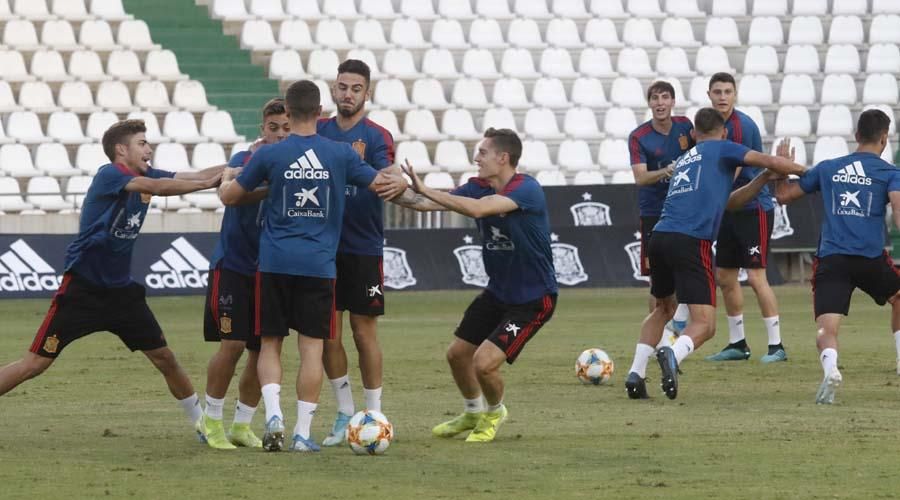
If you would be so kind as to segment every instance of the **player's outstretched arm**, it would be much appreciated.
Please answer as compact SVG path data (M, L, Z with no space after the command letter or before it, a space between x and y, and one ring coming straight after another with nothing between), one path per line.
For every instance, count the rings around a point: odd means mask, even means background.
M221 174L202 180L189 180L174 178L151 178L142 176L133 178L125 185L125 190L129 192L136 192L161 196L174 196L193 192L214 187L220 183L221 178Z
M758 175L749 183L733 191L729 196L726 207L727 210L732 211L739 210L756 197L763 188L771 180L777 175L770 170L766 170Z
M390 201L403 194L406 190L408 185L405 179L398 173L390 173L384 169L379 171L374 179L368 188L376 193L383 199Z
M228 165L220 165L211 167L194 172L181 171L176 173L175 179L201 181L221 175L223 171Z
M793 161L794 157L794 150L790 146L790 142L782 139L779 143L776 149L776 156L769 155L752 150L746 153L744 160L745 164L757 167L765 168L783 176L792 175L803 175L806 171L806 167L802 165L797 164Z
M456 195L426 187L407 160L403 169L412 181L412 187L414 191L449 210L474 218L482 218L488 216L512 212L520 208L513 200L505 196L497 195L492 195L476 199Z
M407 189L404 193L390 201L398 205L418 211L440 211L447 210L447 208L425 197L424 195L417 193L411 189Z
M642 186L652 185L657 183L663 179L669 178L673 175L674 167L674 163L654 171L648 171L647 165L644 163L632 164L632 168L635 180L635 184Z

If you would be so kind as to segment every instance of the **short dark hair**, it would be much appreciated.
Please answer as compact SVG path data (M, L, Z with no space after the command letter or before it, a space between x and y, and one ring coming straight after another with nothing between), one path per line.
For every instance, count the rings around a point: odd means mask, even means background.
M726 126L724 120L719 112L713 108L709 107L705 107L697 111L697 112L694 118L694 126L698 133L706 135Z
M273 98L266 103L262 109L262 113L263 121L268 117L274 115L281 115L286 113L285 106L285 100L282 98Z
M115 162L115 146L118 144L127 144L131 137L139 133L146 133L147 130L144 121L139 119L127 119L129 120L118 121L107 129L102 138L102 144L104 152L111 162Z
M490 127L484 133L484 137L492 140L493 147L496 151L508 153L510 164L514 167L516 167L521 156L523 147L521 140L516 132L510 129L505 128L497 129Z
M647 100L649 101L652 94L657 93L668 92L673 99L675 98L675 91L673 85L665 81L660 80L654 82L648 87L647 92Z
M350 73L357 74L364 77L367 87L370 83L371 70L369 66L363 61L355 59L347 59L338 66L338 75L345 73Z
M319 88L315 83L309 80L301 80L291 84L286 91L285 96L285 104L292 120L301 120L313 118L318 112L321 104L321 97Z
M734 78L730 73L724 72L718 72L713 75L710 79L708 88L711 89L714 84L718 82L731 83L736 89L736 82Z
M890 123L890 119L887 114L878 109L869 109L861 113L858 120L856 133L860 143L874 143L878 141L884 133L889 131Z

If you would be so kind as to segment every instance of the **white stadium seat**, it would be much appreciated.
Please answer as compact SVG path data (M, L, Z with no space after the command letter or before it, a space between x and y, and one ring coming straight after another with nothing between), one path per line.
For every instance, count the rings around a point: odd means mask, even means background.
M678 77L688 77L696 74L690 67L687 54L682 47L664 47L659 50L656 59L656 70L659 74Z
M66 194L64 197L66 201L72 204L77 210L82 208L85 196L93 179L92 176L78 175L69 178L66 184L65 190Z
M712 0L712 16L719 16L738 17L747 15L746 2L737 2L733 0Z
M822 84L820 103L825 104L839 104L852 105L857 102L857 98L856 85L853 76L846 74L828 74L825 78Z
M855 16L837 16L832 18L828 39L828 44L853 44L855 45L862 44L864 40L864 31L861 19Z
M44 21L52 18L49 12L46 0L12 0L12 11L20 17L31 20Z
M505 108L491 108L486 111L482 120L482 125L481 130L483 131L490 127L497 128L507 128L518 132L518 127L511 111Z
M606 49L602 48L585 48L580 54L578 64L578 70L582 75L590 77L612 77L617 76L617 72L613 69L610 56Z
M432 164L425 142L417 141L405 141L397 145L395 157L395 164L399 166L406 163L407 160L416 168L417 172L423 173L434 172L440 170Z
M337 108L332 98L331 87L325 80L317 79L313 82L319 87L321 104L323 111L326 115L336 110Z
M859 52L855 46L851 45L830 45L826 54L824 71L826 74L839 73L855 74L860 72L860 59ZM868 53L872 55L872 47Z
M565 88L561 80L554 78L542 78L535 81L532 93L532 100L536 106L557 109L570 107L570 103L567 97Z
M575 78L580 75L574 70L569 50L550 48L542 51L541 57L539 65L539 70L545 75L564 79L569 78Z
M537 23L533 18L518 18L511 21L508 27L507 36L507 40L510 45L514 47L537 49L541 49L545 48L547 44L543 41L541 33Z
M654 26L650 19L640 17L636 17L627 20L624 25L622 39L626 45L638 47L656 47L661 45L657 38Z
M448 0L439 0L438 7L438 12L442 18L443 17L453 19L463 19L465 20L474 18L475 16L472 11L470 1Z
M134 107L128 87L123 82L117 81L102 82L97 91L96 100L97 105L113 112L122 113L126 113Z
M483 84L479 79L471 78L463 78L454 82L450 101L457 106L468 109L486 109L490 107Z
M29 178L26 191L26 201L35 205L38 209L48 211L58 211L75 207L67 201L62 197L58 180L56 178L47 176Z
M604 117L604 130L606 134L614 138L627 138L630 133L637 127L637 121L634 113L631 108L616 107L608 109Z
M431 39L431 43L435 46L450 49L463 49L468 47L460 22L454 19L437 19L432 26Z
M750 25L747 44L751 46L766 45L780 45L784 43L784 34L780 18L764 16L762 17L754 17Z
M451 175L445 172L429 172L424 176L423 182L428 188L443 190L453 190L456 186Z
M773 104L773 94L771 84L768 77L764 75L746 75L741 78L739 82L737 95L739 104L744 105L749 105L765 106Z
M635 182L634 176L631 170L614 171L610 182L613 184L634 184Z
M590 13L585 8L585 4L583 0L552 0L552 9L553 14L560 18L580 20L592 17ZM532 0L532 3L536 1L542 3L541 0Z
M447 135L439 131L436 122L435 118L431 111L425 110L414 109L406 113L403 132L406 135L422 141L437 141L447 139Z
M281 23L278 35L278 43L286 47L304 50L311 50L319 47L314 43L307 22L301 19L290 19ZM289 71L291 68L286 68L282 71Z
M46 143L38 146L35 151L34 158L35 167L46 175L56 177L67 177L81 174L79 169L74 168L71 163L66 147L60 143Z
M90 175L94 175L100 167L111 162L104 153L101 143L81 144L76 153L75 167Z
M894 0L873 0L872 7L872 13L881 13L900 14L900 4Z
M698 8L697 0L664 0L665 8L665 12L674 16L693 18L700 17L705 17L706 13Z
M432 110L444 110L453 106L448 103L444 94L442 85L437 79L429 78L424 79L419 79L414 82L410 98L413 104L420 107Z
M170 138L164 136L161 132L159 124L155 114L148 111L133 111L127 114L127 119L140 119L144 121L147 130L145 136L148 142L155 144L165 142L169 142Z
M774 75L779 72L779 60L775 48L771 46L752 46L747 49L744 60L743 71L746 74L757 74Z
M322 12L324 15L336 18L340 20L354 20L361 17L356 8L354 0L322 0Z
M816 129L817 136L848 136L853 135L854 127L852 116L848 107L841 105L828 105L822 107L819 112Z
M44 23L41 30L41 40L42 44L58 50L65 50L70 51L79 48L72 26L67 20L51 20Z
M421 28L417 20L413 19L398 19L392 22L390 37L390 41L397 46L412 49L426 49L432 45L424 40Z
M168 137L178 142L191 144L202 142L206 142L208 138L200 136L197 125L192 113L187 111L172 111L166 113L163 125L163 134Z
M813 105L816 101L815 85L809 75L803 74L788 74L783 78L779 96L779 104L786 105L798 104L799 105Z
M793 45L798 44L821 45L824 41L824 34L821 22L818 17L804 15L793 18L790 25L788 37L788 44Z
M823 16L827 14L828 0L793 0L793 6L792 13L796 16L800 15L805 16Z
M543 186L563 186L567 185L566 177L563 173L557 170L543 170L537 172L535 179Z
M101 109L94 104L94 99L90 88L86 82L78 81L72 81L63 83L58 93L57 99L59 106L63 107L64 109L78 113L90 113Z
M469 158L465 145L462 141L451 140L441 141L435 146L434 165L444 170L450 172L462 172L471 170L472 164Z
M152 112L158 112L163 113L174 110L176 107L171 104L166 86L161 82L157 80L141 82L137 85L134 96L134 105Z
M585 42L590 46L608 48L616 48L624 46L619 37L615 25L611 19L605 18L594 18L587 22L585 26Z
M736 71L731 66L729 60L728 55L724 48L719 46L702 46L697 51L695 70L702 75L711 75L718 72L724 72L733 73Z
M774 134L779 137L788 136L796 136L805 137L810 136L812 132L810 115L807 107L803 106L781 106L778 110L775 122Z
M548 19L554 17L549 13L547 2L544 0L514 0L512 10L519 18L540 19Z
M119 47L114 40L111 28L108 22L104 20L89 20L81 24L79 35L79 43L88 48L98 51L105 51L114 50Z
M660 38L663 44L680 47L694 47L701 44L696 40L691 23L688 19L681 17L671 17L666 19L662 22Z
M627 9L634 17L655 18L664 17L665 15L660 9L658 1L654 0L627 0ZM619 0L613 0L614 4Z
M34 26L31 21L19 19L14 19L6 22L3 32L3 44L18 50L31 51L38 49L39 45L37 34Z
M385 77L373 52L367 49L354 49L347 52L346 59L355 59L366 63L370 69L370 80L379 80ZM418 73L418 77L422 77L422 75Z
M88 82L97 82L110 80L113 78L106 74L102 66L100 58L98 54L92 50L80 50L72 53L69 58L68 69L68 73L72 76L80 80Z
M627 142L624 138L617 139L604 139L601 143L598 152L598 160L599 164L609 170L631 170Z
M315 78L333 80L336 76L336 71L340 61L336 51L329 49L316 49L309 53L307 61L307 72Z
M62 57L59 52L52 50L39 50L32 55L31 64L31 74L46 82L65 82L73 79L66 71Z
M894 105L898 103L898 87L896 75L886 74L869 74L865 81L863 91L863 104L889 104Z
M846 140L842 137L821 137L817 139L814 148L813 161L813 165L816 165L822 161L848 155L849 149Z
M585 46L580 37L578 27L573 19L566 19L556 18L549 22L546 29L546 39L547 43L553 46L572 49L581 48Z
M802 165L808 165L806 150L802 137L794 136L790 137L787 137L773 141L770 155L771 154L775 156L779 142L783 139L789 140L791 146L794 150L795 157L794 158L795 163Z
M196 169L202 169L227 163L224 147L221 144L214 142L202 143L196 145L193 150L191 161L192 167Z
M41 175L41 172L36 169L33 163L28 147L23 144L7 144L0 147L0 169L8 175L12 177L33 177Z
M612 86L610 93L610 99L614 105L625 107L638 108L645 107L647 103L640 80L632 77L621 77L614 80Z
M20 88L18 102L27 109L39 113L50 113L60 109L55 103L50 86L44 82L24 82Z
M93 112L88 117L85 129L87 136L99 142L107 129L119 120L116 114L108 111L104 111L100 112Z
M172 96L172 101L175 106L195 112L199 112L208 111L214 109L208 102L205 90L201 82L194 80L178 81L175 85Z
M577 78L572 85L571 99L574 104L594 108L608 107L609 103L606 98L605 92L601 80L594 78Z
M84 0L53 0L50 11L54 15L62 19L66 19L72 21L83 21L88 19L91 17L87 11Z
M24 59L21 52L14 50L0 50L0 66L4 70L3 77L0 81L15 82L31 81L36 78L29 73L26 68Z
M163 81L175 81L187 79L187 75L181 74L175 54L171 50L165 49L163 50L155 50L147 53L144 70L146 74Z
M832 14L836 16L839 15L847 15L862 16L867 14L868 6L868 0L840 0L834 2L832 9Z
M152 41L148 26L145 21L138 19L134 20L126 20L119 24L117 35L118 44L132 50L143 51L159 50L161 47Z
M176 172L185 171L190 171L191 168L186 149L182 144L176 143L165 143L157 145L154 150L152 163L155 168Z
M817 49L811 45L793 45L789 47L785 56L784 69L784 73L815 74L819 73L820 69L819 58Z
M320 9L318 0L285 0L285 12L294 18L306 20L318 20L324 17Z
M754 16L784 16L787 14L788 6L787 0L754 0L751 14Z
M150 79L143 72L137 54L131 50L119 50L111 52L107 60L107 74L119 80L130 82L140 81Z
M595 170L597 166L592 157L590 147L586 141L582 140L567 140L560 143L557 158L557 164L560 168L570 172L574 171Z
M24 107L19 105L16 101L11 87L7 81L0 80L0 113L8 113L14 111L20 111L24 110ZM0 120L0 125L2 125L2 120Z
M87 143L92 142L92 138L84 136L78 116L74 112L60 111L51 114L48 119L47 128L47 136L57 141L67 145Z
M468 49L463 56L462 68L462 72L467 75L474 78L491 79L500 77L495 65L493 57L490 51L486 49Z
M536 71L531 53L528 49L520 48L511 48L505 50L502 56L500 70L504 75L520 79L532 79L540 77L540 73Z
M250 0L249 7L249 13L254 16L270 21L270 20L279 21L288 18L283 9L283 6L281 0Z
M468 38L471 45L478 48L497 49L507 48L507 44L503 36L499 23L494 19L488 19L480 18L474 20L470 25Z
M434 48L426 51L423 56L422 61L422 72L427 75L441 79L450 79L457 78L461 75L457 70L455 62L452 53L446 49L438 49Z
M617 71L621 74L628 76L639 77L651 77L655 74L650 65L649 57L646 51L642 48L638 47L632 48L624 48L620 51L618 59Z
M319 45L336 50L343 50L355 47L350 41L344 24L341 20L335 19L324 19L317 24L315 32L315 40Z
M623 7L621 0L591 0L590 3L589 11L598 17L612 19L627 18L629 15Z
M251 18L246 10L245 4L243 0L212 0L212 17L220 19L224 19L232 21L246 20Z
M206 111L201 118L200 133L203 136L208 137L213 141L221 143L236 143L244 140L244 137L237 134L230 114L226 110Z
M757 126L762 137L764 138L768 136L768 132L765 119L761 109L759 106L751 105L743 105L736 108L747 115L748 115Z
M261 20L250 20L244 22L241 30L240 39L241 48L253 51L273 51L282 47L275 42L271 24L267 21Z
M593 110L585 107L572 107L567 110L564 119L563 129L566 135L573 138L596 139L601 138L602 134L598 127Z
M510 19L514 17L512 13L510 12L507 0L475 0L475 12L481 17L493 19Z
M373 97L373 102L378 105L385 108L397 110L404 110L413 109L415 106L409 101L404 83L398 79L383 79L377 83L374 90Z
M372 49L384 49L390 47L385 36L381 23L377 20L373 19L367 19L363 20L357 20L354 25L351 38L355 45Z
M707 45L715 45L725 47L736 47L742 45L738 31L737 25L734 19L726 17L724 18L712 18L708 19L705 30L704 40Z
M877 15L872 18L871 24L869 30L869 44L888 43L900 44L900 32L897 28L900 23L900 15L890 14L892 15Z
M900 73L900 48L895 44L876 44L870 46L866 61L866 71L869 73ZM858 66L856 71L852 73L858 72Z
M401 132L395 112L391 110L383 110L373 109L368 113L368 118L388 130L391 134L395 141L407 140L407 136Z
M607 183L604 176L600 171L592 170L587 170L585 171L580 171L576 172L573 181L573 185L602 185Z
M34 208L32 204L25 201L21 195L21 191L17 180L11 177L0 177L0 210L7 212L18 212L26 210L30 210Z
M385 74L399 78L412 80L424 76L417 70L412 52L404 47L397 49L391 49L384 52L382 69Z
M476 130L473 118L467 109L452 109L446 111L443 115L441 122L441 131L453 139L466 141L467 140L476 140L481 138L481 134Z
M400 12L403 16L416 19L425 20L432 20L438 17L434 9L433 2L423 2L420 0L401 0L400 5Z
M520 168L530 172L535 172L543 170L554 170L558 167L551 160L548 147L543 141L535 140L524 140L523 145L522 154L519 163Z

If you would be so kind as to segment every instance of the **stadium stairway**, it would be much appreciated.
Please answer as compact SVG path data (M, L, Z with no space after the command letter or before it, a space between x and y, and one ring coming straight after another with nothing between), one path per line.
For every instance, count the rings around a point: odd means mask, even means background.
M148 24L154 41L175 53L182 72L203 83L210 104L228 111L231 115L237 132L251 140L258 136L260 119L259 113L262 106L266 101L279 95L278 82L269 79L262 67L251 63L250 53L241 49L235 37L224 35L221 22L210 18L206 7L182 0L123 0L126 11Z

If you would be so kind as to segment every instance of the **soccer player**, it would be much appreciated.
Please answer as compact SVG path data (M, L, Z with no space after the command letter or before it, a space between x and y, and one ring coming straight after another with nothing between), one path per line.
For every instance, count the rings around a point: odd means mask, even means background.
M358 354L366 408L381 412L382 379L382 353L377 337L377 318L384 314L385 298L383 283L383 201L373 192L348 185L346 192L346 203L336 261L337 273L335 288L337 316L334 340L325 340L324 361L325 370L337 400L338 412L331 432L323 441L323 446L336 446L346 439L346 428L355 409L348 373L347 356L342 343L343 311L349 311L350 324ZM366 118L365 102L370 96L370 68L362 61L349 59L341 63L331 92L339 111L335 117L318 121L318 134L330 139L350 144L363 160L377 170L392 167L394 160L394 143L390 132Z
M780 174L800 174L806 169L786 158L771 156L754 151L745 146L726 140L725 122L719 112L711 108L703 108L695 115L693 135L698 144L677 160L659 221L654 228L649 247L651 286L651 293L656 299L656 306L643 322L632 365L626 380L626 390L630 399L647 399L645 376L647 363L662 335L664 327L674 314L677 294L678 302L688 304L691 320L672 347L662 347L655 352L662 371L661 387L669 399L676 399L678 386L677 370L684 358L715 334L715 284L712 267L712 246L726 207L736 208L757 194L767 182L768 176L760 176L730 195L734 174L741 164L770 169Z
M140 350L160 372L201 439L200 420L202 413L198 398L185 370L178 363L145 299L145 288L131 279L130 272L132 252L153 195L174 196L218 186L223 166L213 167L197 172L180 172L176 174L150 167L151 147L145 137L146 128L142 120L125 120L113 124L104 134L102 140L103 149L111 163L100 168L87 191L81 213L78 236L67 246L64 276L47 313L25 357L0 368L0 396L23 382L43 373L70 343L97 331L108 331L119 337L131 351Z
M694 145L690 132L694 127L686 116L672 116L672 110L675 105L675 90L669 82L657 81L651 84L647 91L647 102L652 114L652 119L638 126L629 136L628 142L632 168L638 189L640 217L641 252L641 274L649 277L649 264L647 256L647 248L653 228L658 221L666 195L675 160ZM684 304L680 304L673 319L672 328L676 335L682 331L688 318L688 307ZM651 295L649 301L649 310L653 309L655 301Z
M513 364L525 345L552 316L556 305L558 288L553 264L547 208L543 190L535 179L517 172L516 167L522 152L522 142L513 130L489 128L478 146L475 161L479 168L478 175L450 193L434 190L425 186L408 163L404 169L413 181L414 194L408 190L396 202L417 210L451 210L475 219L483 240L482 255L489 280L487 288L470 304L457 328L446 355L453 377L464 399L464 413L433 428L432 433L438 437L451 437L471 429L466 442L491 442L509 413L503 402L504 382L499 371L503 363Z
M216 449L234 449L238 446L261 447L262 441L250 430L250 424L261 396L257 370L259 338L253 333L255 276L259 249L259 238L263 210L262 201L267 195L266 189L256 191L257 198L242 206L226 207L219 238L210 263L210 276L204 314L204 337L206 341L220 342L219 348L210 360L207 368L206 407L203 420L203 429L209 446ZM261 140L251 146L250 150L237 153L230 160L229 167L238 168L245 166L257 146L278 143L291 132L283 101L279 98L268 101L262 111ZM222 422L224 399L238 362L246 347L248 359L239 382L239 394L233 423L227 435Z
M779 203L787 204L807 194L821 191L824 213L819 243L813 266L813 297L817 336L816 341L824 377L816 395L816 404L833 404L836 390L843 380L838 367L838 333L842 317L848 314L853 291L858 287L880 305L891 303L891 325L900 360L900 276L890 256L885 250L885 207L888 202L892 208L894 224L900 228L900 170L880 158L887 143L890 120L883 111L872 109L863 112L859 117L856 130L857 150L850 155L823 161L807 172L796 182L777 182L776 193Z
M749 283L755 294L762 314L768 337L768 352L759 359L764 363L786 361L787 357L781 338L777 299L768 282L766 271L769 245L774 223L774 202L768 187L764 186L757 197L747 203L741 210L726 212L722 219L716 246L716 277L723 294L729 329L729 344L721 351L705 359L713 361L748 360L751 354L745 338L743 312L743 294L738 278L740 268L746 269ZM755 151L762 152L762 143L758 127L749 116L735 109L736 87L734 77L727 73L716 73L710 78L708 95L713 106L721 115L726 122L727 139L746 146ZM733 183L738 188L748 183L759 174L759 169L744 165Z
M321 110L319 89L312 81L304 80L293 83L288 89L284 98L292 134L279 143L260 147L235 180L224 181L219 190L220 197L227 206L241 204L265 180L269 186L264 225L260 241L256 296L256 334L261 336L261 346L257 368L266 411L266 428L262 447L269 452L282 450L284 437L284 418L280 408L281 348L289 328L298 331L298 347L301 363L297 378L298 420L293 433L292 450L307 452L320 450L310 435L310 425L317 406L322 379L324 339L333 339L336 319L334 299L335 260L345 200L344 191L347 184L379 190L385 197L393 197L406 190L406 182L400 177L378 172L366 164L348 144L335 142L317 135L316 126Z

